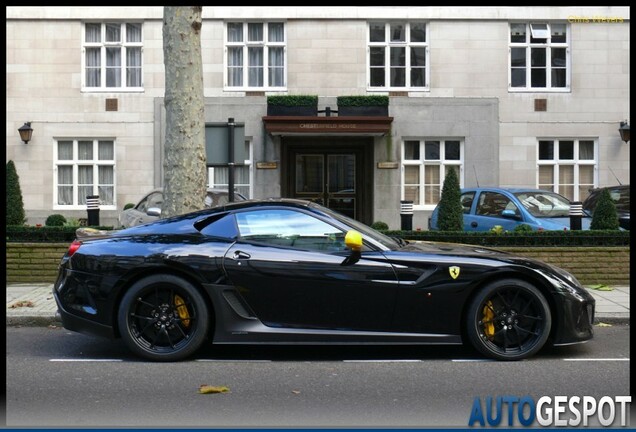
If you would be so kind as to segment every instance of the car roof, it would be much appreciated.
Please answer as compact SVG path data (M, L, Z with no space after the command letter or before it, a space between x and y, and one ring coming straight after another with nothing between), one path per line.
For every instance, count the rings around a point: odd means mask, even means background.
M554 192L542 189L533 188L511 187L510 188L504 187L471 187L469 188L462 188L461 191L462 193L466 192L475 191L500 191L512 193L529 192L540 192L544 193L547 192L554 193Z

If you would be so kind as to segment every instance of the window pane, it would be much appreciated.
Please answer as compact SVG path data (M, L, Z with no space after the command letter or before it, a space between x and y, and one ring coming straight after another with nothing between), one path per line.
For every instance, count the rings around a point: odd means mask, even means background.
M594 141L583 140L579 142L579 160L594 160Z
M551 51L551 65L554 67L566 67L566 49L564 48L552 48Z
M539 159L542 160L553 160L554 158L554 145L553 141L540 141L539 144Z
M546 49L542 48L532 48L531 51L531 66L534 67L541 67L546 66Z
M404 42L406 41L405 30L405 26L402 24L394 24L390 25L390 42Z
M397 66L406 66L406 49L402 47L390 47L390 64L392 67Z
M420 167L418 166L405 166L404 173L405 178L404 179L404 183L410 185L415 184L419 184L420 180L419 181L420 175Z
M574 180L574 166L572 165L560 165L559 168L559 183L563 185L564 184L573 184Z
M526 48L512 48L511 51L511 66L514 67L525 67L526 65Z
M263 86L263 48L257 48L249 47L248 50L248 85L254 87L259 87Z
M91 141L79 141L78 144L78 159L81 160L92 160L93 158L93 142Z
M418 205L420 204L419 195L419 186L406 186L406 184L404 188L404 192L405 200L407 200L412 201L414 205Z
M85 26L85 41L88 43L97 43L101 42L101 24L87 23Z
M393 87L404 87L406 84L406 69L404 68L395 69L397 68L391 68L390 75L391 73L391 84L389 84Z
M120 42L121 40L121 25L118 23L108 23L110 24L106 24L106 34L105 38L106 42Z
M127 24L126 27L126 36L127 42L141 42L141 24L137 23L133 23L131 24Z
M411 69L411 87L425 87L426 85L426 76L425 69L423 68L415 68Z
M559 159L562 160L573 160L574 158L574 142L572 141L559 141Z
M548 166L544 165L539 167L539 188L549 190L553 190L554 182L554 169L552 165Z
M526 85L526 70L524 69L512 69L511 74L511 86L514 87L525 87Z
M530 43L543 43L547 42L548 34L548 28L546 23L531 23L530 26L531 32L531 36Z
M551 24L551 43L567 43L567 38L566 31L567 27L566 24Z
M370 72L370 85L374 87L384 87L385 85L385 70L382 68L372 68Z
M248 23L248 42L259 42L264 40L263 35L263 24L261 23Z
M510 24L510 32L511 42L516 43L522 43L526 42L526 24Z
M426 141L425 144L425 160L440 160L440 142L438 141Z
M129 87L141 87L141 47L130 47L126 49L127 60L126 77L126 85Z
M111 161L114 160L114 145L113 141L98 141L98 160L107 160Z
M271 42L284 42L284 27L283 23L268 23L268 40Z
M551 81L552 79L551 87L555 87L562 88L566 87L566 70L564 69L553 69L551 75Z
M593 185L594 177L594 165L583 165L579 167L579 183L582 185Z
M404 145L405 159L406 160L419 160L420 156L419 155L419 141L405 141Z
M58 144L58 160L73 160L73 142L71 141L59 141Z
M426 48L421 47L423 48L411 48L410 53L411 51L411 65L412 67L421 66L426 66Z
M385 42L385 25L383 22L382 24L378 23L374 23L369 25L369 36L370 42Z
M411 42L426 42L426 23L415 23L411 25L410 38Z
M243 23L227 23L227 36L228 42L243 42Z
M373 66L384 66L385 64L385 48L383 47L371 47L370 50L370 65Z
M546 88L546 68L533 68L531 71L531 86L534 88Z
M445 144L445 159L448 160L460 160L460 145L459 141L446 141Z

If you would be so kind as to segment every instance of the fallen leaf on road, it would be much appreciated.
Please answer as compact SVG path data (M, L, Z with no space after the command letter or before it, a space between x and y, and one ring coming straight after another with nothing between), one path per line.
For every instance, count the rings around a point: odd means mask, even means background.
M296 394L300 394L301 392L297 390L292 390L292 393Z
M587 288L596 290L601 291L612 291L613 289L613 288L603 284L598 284L594 285L590 285L586 286Z
M606 323L600 322L595 326L602 327L610 327L613 325Z
M225 386L219 386L201 385L199 388L199 393L203 394L207 394L222 393L229 392L229 388Z
M10 308L29 307L34 307L34 303L31 301L24 300L22 301L18 301L8 307Z

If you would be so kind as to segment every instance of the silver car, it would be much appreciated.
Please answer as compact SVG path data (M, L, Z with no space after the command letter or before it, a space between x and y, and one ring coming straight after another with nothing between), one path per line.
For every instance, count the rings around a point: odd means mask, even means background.
M163 188L158 188L153 190L146 195L133 207L122 211L119 216L119 222L122 228L126 228L151 222L160 218L163 201ZM215 207L229 202L228 190L223 189L208 188L205 203L205 207ZM242 201L248 199L236 191L234 195L234 201Z

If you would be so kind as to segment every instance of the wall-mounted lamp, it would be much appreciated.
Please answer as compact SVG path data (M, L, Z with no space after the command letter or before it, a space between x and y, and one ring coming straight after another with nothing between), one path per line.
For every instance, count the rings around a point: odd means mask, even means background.
M33 131L32 127L30 122L26 122L23 126L18 129L20 136L21 140L26 144L31 140Z
M624 121L620 122L619 132L622 140L627 144L630 140L630 127L627 121Z

